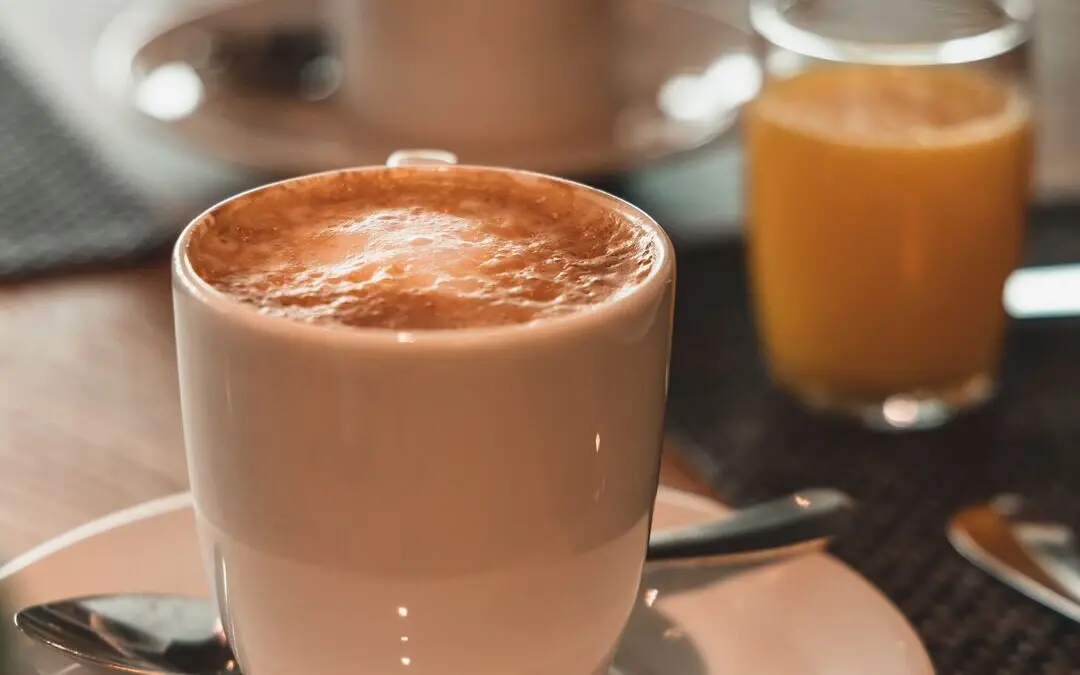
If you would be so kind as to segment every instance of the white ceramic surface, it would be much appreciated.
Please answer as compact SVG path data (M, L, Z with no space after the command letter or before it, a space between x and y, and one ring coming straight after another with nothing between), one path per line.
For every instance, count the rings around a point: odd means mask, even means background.
M93 79L115 105L109 109L138 121L150 123L220 159L245 167L288 175L381 162L393 150L421 145L452 148L466 163L515 167L548 173L579 175L632 168L722 143L743 102L756 92L759 74L746 33L731 22L732 8L693 0L630 0L618 3L620 30L618 69L611 84L618 92L609 124L598 134L593 125L563 142L537 141L535 135L514 137L508 120L498 142L477 143L449 133L442 123L424 133L405 133L358 121L353 111L336 98L307 100L300 95L250 96L219 80L201 63L208 35L232 32L257 33L264 27L305 27L320 23L319 3L287 0L252 0L207 6L204 1L178 14L170 3L164 12L158 3L133 3L103 32L92 60Z
M425 0L321 0L341 60L341 93L354 118L407 139L418 146L534 144L578 138L584 133L601 133L612 126L620 104L610 71L618 3L611 0L460 0L450 3Z
M224 201L198 217L178 239L172 270L181 409L197 524L224 626L242 668L257 675L399 673L406 675L588 675L605 668L636 600L656 483L665 404L675 277L674 252L663 231L646 214L607 194L573 183L516 171L452 165L450 153L413 150L392 154L390 166L323 173L265 186ZM538 205L537 218L559 218L571 210L586 227L616 217L625 225L627 250L649 254L641 274L598 304L526 324L427 331L421 323L394 329L321 325L257 311L209 286L200 267L219 253L209 247L221 228L277 226L334 204L382 193L384 183L456 200L440 230L378 231L396 256L400 244L416 247L407 274L450 275L499 282L481 269L485 258L536 255L532 249L475 246L470 224L459 238L454 225L507 214L487 207L492 190ZM346 261L347 250L375 246L375 232L298 241L296 263ZM395 281L379 283L373 301L398 305L404 296ZM385 196L384 215L413 203L398 191ZM364 257L381 269L392 270L378 257Z
M870 584L829 555L815 554L768 566L738 572L687 568L648 568L640 600L615 661L623 675L933 675L933 669L917 636L896 609ZM189 495L184 493L143 504L80 527L21 556L0 568L0 593L17 606L71 596L106 592L143 591L206 594ZM662 487L654 519L655 528L691 523L723 512L723 508L709 501ZM83 670L60 657L31 649L30 662L38 675L85 675Z

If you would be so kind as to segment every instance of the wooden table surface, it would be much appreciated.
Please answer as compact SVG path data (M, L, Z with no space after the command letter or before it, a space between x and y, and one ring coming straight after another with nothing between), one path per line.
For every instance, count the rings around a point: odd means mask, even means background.
M76 276L0 288L0 556L13 555L67 529L108 512L185 488L186 480L179 414L167 269L159 266L140 270ZM40 0L33 3L0 2L0 34L19 51L28 70L44 84L43 90L77 121L85 122L83 132L96 139L117 138L126 142L134 136L104 110L94 110L95 95L84 69L96 35L120 1L79 3L80 21L66 20L73 8L68 0ZM1037 0L1041 13L1037 32L1038 78L1044 119L1042 185L1050 194L1063 190L1080 194L1080 68L1080 0ZM120 172L136 183L155 166L190 175L192 180L166 181L159 175L144 188L170 184L170 196L199 178L220 177L190 158L165 160L159 148L138 147L137 151L103 150L104 154L144 159ZM678 464L677 453L668 451L664 482L701 491L701 487Z

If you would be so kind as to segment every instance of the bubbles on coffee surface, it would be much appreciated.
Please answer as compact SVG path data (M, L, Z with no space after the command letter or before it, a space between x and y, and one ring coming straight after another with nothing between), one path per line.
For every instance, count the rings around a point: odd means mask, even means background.
M451 329L525 323L572 313L618 297L645 279L656 258L655 234L569 186L554 181L522 180L499 174L453 178L445 173L387 171L345 184L298 187L288 192L246 195L207 218L193 237L187 253L197 274L228 297L257 306L261 311L303 321L404 330Z

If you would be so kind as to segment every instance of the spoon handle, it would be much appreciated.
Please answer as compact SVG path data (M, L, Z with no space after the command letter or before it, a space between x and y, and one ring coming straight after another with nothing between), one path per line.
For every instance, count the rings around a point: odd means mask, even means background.
M647 561L665 561L678 559L730 556L790 547L835 536L849 525L855 510L855 502L844 493L833 489L820 488L806 490L781 498L738 510L730 518L662 531L651 536L646 557Z

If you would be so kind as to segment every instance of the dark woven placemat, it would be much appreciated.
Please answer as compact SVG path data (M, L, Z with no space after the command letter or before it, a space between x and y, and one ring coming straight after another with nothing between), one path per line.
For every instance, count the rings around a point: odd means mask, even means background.
M83 142L74 136L25 81L23 74L0 48L0 282L79 268L135 262L168 249L178 232L157 220L151 210L144 205L114 177Z
M1037 605L973 567L952 550L943 535L947 520L957 508L1010 490L1038 500L1050 512L1080 527L1080 320L1044 320L1019 323L1013 328L1005 359L1002 395L984 410L939 431L912 435L880 435L809 415L770 388L758 358L747 298L742 247L732 245L679 253L679 290L670 397L670 425L689 440L691 456L725 498L738 505L810 486L835 485L857 497L863 505L855 528L833 546L834 552L880 587L904 612L925 641L940 675L1055 675L1080 672L1080 627ZM1080 207L1038 211L1031 235L1031 261L1040 263L1080 261Z

